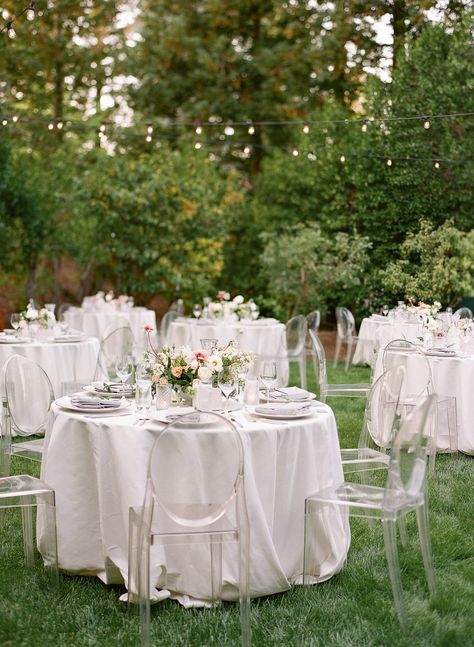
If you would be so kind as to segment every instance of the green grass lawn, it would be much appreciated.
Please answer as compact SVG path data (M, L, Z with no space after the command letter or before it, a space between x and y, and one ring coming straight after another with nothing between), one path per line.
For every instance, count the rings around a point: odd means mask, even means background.
M314 587L296 587L289 592L251 601L253 645L369 646L474 645L474 458L459 456L438 456L435 474L429 477L428 487L432 544L438 591L432 599L428 598L414 520L408 522L409 546L400 549L402 574L410 623L409 629L401 630L395 615L385 561L382 531L378 524L370 527L360 519L352 524L352 542L346 567L328 582ZM13 510L4 515L0 531L0 646L5 647L40 646L125 646L138 644L138 618L117 600L121 587L107 587L95 578L61 576L59 589L52 588L38 558L33 571L26 569L23 559L20 516ZM238 605L226 604L215 610L185 610L176 603L167 601L153 608L152 638L157 646L237 645L240 635ZM341 446L356 446L363 415L364 402L360 399L334 398L330 402L336 414ZM370 375L367 368L354 368L347 374L341 369L329 371L331 382L366 381ZM35 470L31 462L15 458L13 468L16 473ZM373 482L384 483L381 475Z

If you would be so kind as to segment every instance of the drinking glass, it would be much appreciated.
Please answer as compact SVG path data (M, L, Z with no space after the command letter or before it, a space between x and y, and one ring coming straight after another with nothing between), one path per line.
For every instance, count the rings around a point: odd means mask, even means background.
M232 371L227 370L223 370L218 375L218 385L222 393L225 397L225 401L224 414L227 414L228 410L228 402L230 394L235 390L236 382L236 378Z
M12 313L10 318L10 322L12 326L12 327L15 331L15 336L19 338L20 332L20 328L19 330L20 325L21 317L20 313Z
M39 330L40 326L36 321L33 321L28 324L28 330L30 335L33 340L36 340L36 337Z
M135 374L136 394L135 402L136 401L137 410L145 409L149 408L151 401L152 370L150 364L146 362L137 363Z
M270 390L276 386L277 376L277 367L275 362L264 362L261 369L260 374L260 379L266 390L266 397L268 402L270 400L269 396Z
M116 373L122 383L122 391L125 392L125 384L128 378L132 375L133 371L133 362L131 356L126 355L121 357L116 361L115 366Z
M382 312L383 316L387 316L389 312L389 308L388 305L384 304L382 307Z
M45 309L54 314L55 312L56 304L52 303L46 303L45 305Z
M199 304L194 304L193 309L193 314L196 319L199 319L202 315L202 306Z

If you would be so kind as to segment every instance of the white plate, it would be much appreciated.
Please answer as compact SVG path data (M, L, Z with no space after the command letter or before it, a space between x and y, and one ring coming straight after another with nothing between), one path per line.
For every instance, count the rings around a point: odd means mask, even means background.
M104 398L119 398L123 397L127 398L131 398L135 397L135 390L130 391L130 390L126 391L124 395L120 392L111 392L99 389L97 389L92 385L87 385L83 387L83 391L91 395L95 395Z
M269 402L294 403L304 403L312 401L316 398L316 394L307 391L307 397L296 399L291 399L291 397L285 398L285 396L282 392L280 396L271 392L270 392L268 401L266 395L266 391L262 390L260 392L260 400L265 402Z
M317 411L315 408L311 408L304 412L295 414L287 414L289 415L270 413L272 412L265 413L257 412L254 407L252 415L259 417L278 420L288 420L299 419L309 417L313 415Z
M219 424L219 421L215 421L211 423L208 421L201 421L200 416L206 413L197 411L191 407L172 407L171 409L145 413L148 419L163 423L169 423L177 421L182 416L190 414L194 414L197 418L188 420L183 426L187 428L205 428L211 426L215 426Z
M12 337L11 335L0 335L0 343L11 344L25 343L30 340L29 339Z
M54 402L61 407L65 409L77 412L84 413L109 414L117 412L127 408L130 406L130 402L122 402L116 407L108 407L102 408L82 406L82 407L72 404L70 396L64 396L60 398Z
M445 351L433 349L430 349L423 351L426 356L443 357L456 357L458 352L454 351Z
M55 343L75 343L84 341L84 337L82 336L72 336L70 337L53 337L49 338L49 341Z

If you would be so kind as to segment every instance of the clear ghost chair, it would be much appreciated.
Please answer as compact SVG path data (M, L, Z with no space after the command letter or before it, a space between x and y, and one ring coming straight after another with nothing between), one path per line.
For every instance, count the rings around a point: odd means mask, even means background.
M181 316L177 310L168 310L163 316L161 320L160 327L160 331L161 345L167 345L168 341L167 337L170 324L176 319Z
M108 327L105 331L101 341L96 371L95 375L95 379L112 379L116 378L115 364L119 357L132 356L134 344L134 339L132 331L128 323L125 325Z
M347 345L347 351L345 365L345 370L348 370L352 357L354 345L358 340L358 338L355 333L355 321L353 315L350 310L344 307L336 307L336 315L337 331L335 357L333 365L336 368L343 343Z
M399 407L403 412L413 408L424 395L436 393L437 399L434 418L430 436L431 440L430 452L430 470L434 471L437 448L437 439L441 425L446 424L449 440L449 447L447 451L453 453L457 451L457 422L456 401L455 397L440 394L434 386L429 358L418 351L418 347L409 341L402 339L392 340L384 349L382 359L384 372L388 369L400 365L405 365L406 377L400 396ZM416 364L413 371L407 370L407 363L410 357L416 358Z
M344 475L388 468L390 458L386 452L391 446L393 433L396 428L396 417L398 413L398 404L405 371L401 365L388 370L384 373L373 383L367 398L362 428L357 449L340 449Z
M0 511L10 508L20 508L22 514L23 542L26 561L28 568L34 565L34 540L33 507L41 506L43 508L45 524L45 533L42 543L42 552L45 565L48 569L54 581L58 580L57 534L56 527L55 493L48 485L41 480L28 475L19 475L15 476L0 477Z
M10 472L10 461L12 455L18 455L37 461L41 461L43 452L43 438L33 439L12 443L12 432L24 437L44 435L51 405L54 399L53 391L50 380L44 370L32 360L19 355L12 355L6 362L3 368L3 385L4 389L2 419L2 435L0 439L0 450L1 468L0 475L7 476Z
M316 310L306 315L307 327L307 331L312 330L314 334L318 334L320 323L321 316L320 316L320 310ZM308 333L307 333L305 344L306 355L312 355L312 343Z
M367 397L371 387L370 383L338 384L329 384L327 378L327 369L326 358L324 348L318 336L310 330L308 333L312 343L313 355L313 365L315 374L316 384L319 385L319 398L322 402L326 402L327 397Z
M409 512L415 511L423 561L429 590L432 594L435 589L435 582L428 525L427 505L425 491L426 459L428 438L427 434L434 409L436 396L431 395L421 400L402 422L398 431L394 433L387 479L385 487L377 487L364 484L344 482L338 486L324 489L306 498L305 511L304 566L303 583L310 584L314 567L314 557L317 544L317 529L333 522L340 523L346 516L380 520L383 526L386 556L396 610L401 624L406 625L407 617L404 603L397 547L397 523L404 519Z
M462 307L458 309L453 313L453 317L458 319L467 318L472 320L473 318L473 314L470 308L466 307Z
M300 381L301 388L307 389L306 368L306 352L305 348L307 329L307 323L306 318L302 315L297 315L288 320L285 329L286 339L287 357L289 362L297 362L299 367Z
M244 488L244 456L241 438L235 427L225 417L209 412L195 412L181 417L166 426L156 439L150 454L143 506L130 508L128 583L128 600L139 604L141 639L142 646L150 646L150 600L155 586L172 591L179 587L179 566L166 564L168 551L172 551L174 561L179 559L185 574L190 558L193 562L193 572L197 577L202 573L203 598L215 604L222 600L223 566L222 554L224 545L226 570L237 566L236 573L225 572L226 587L230 581L238 580L242 644L250 646L249 557L249 528ZM150 583L150 572L157 561L166 566L158 570L161 574Z

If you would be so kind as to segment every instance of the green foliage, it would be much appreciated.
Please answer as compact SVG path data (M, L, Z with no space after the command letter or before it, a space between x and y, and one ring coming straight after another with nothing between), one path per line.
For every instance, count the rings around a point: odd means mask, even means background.
M96 258L96 275L109 280L116 290L149 296L160 294L170 298L179 295L190 300L198 299L207 293L223 266L222 248L226 233L226 211L238 197L231 180L221 180L212 163L204 158L189 156L163 149L160 153L151 156L143 155L135 159L125 155L109 156L98 156L96 164L90 168L80 184L76 184L72 203L84 212L86 205L92 215L88 236L95 239L89 250Z
M368 251L371 243L364 237L339 232L333 237L326 236L317 224L311 223L307 225L299 224L280 234L264 234L265 247L262 258L262 271L268 283L268 294L272 298L277 314L286 319L297 313L305 313L318 308L323 314L327 312L329 305L334 305L341 298L347 303L352 303L352 299L357 300L357 294L365 270L368 264Z
M401 247L399 260L389 263L385 271L381 273L382 285L395 298L411 298L415 301L422 300L426 302L440 301L446 305L455 305L463 296L474 294L474 229L467 234L455 228L452 221L448 221L436 229L427 221L422 221L419 232L409 234Z

